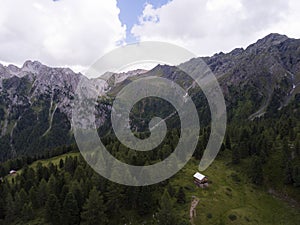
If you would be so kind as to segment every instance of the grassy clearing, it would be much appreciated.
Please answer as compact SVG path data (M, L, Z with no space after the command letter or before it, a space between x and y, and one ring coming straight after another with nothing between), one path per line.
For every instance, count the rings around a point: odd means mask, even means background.
M300 220L300 210L291 206L281 200L274 197L261 188L253 185L244 175L233 170L229 159L223 156L222 160L218 159L204 172L212 183L208 189L197 188L193 183L192 177L197 169L199 161L191 160L187 166L170 181L177 190L180 186L184 187L188 202L185 206L178 210L181 212L182 216L188 218L189 214L190 201L193 195L201 199L197 207L197 216L195 220L195 224L236 224L241 225L246 224L281 225L292 225L299 224Z
M36 167L38 163L40 163L44 166L47 166L50 162L54 164L55 165L59 165L59 163L61 159L65 160L66 157L75 157L80 155L80 153L76 152L69 152L71 153L64 154L60 156L58 156L48 159L43 160L39 160L31 164L30 167L34 168L35 167Z
M34 162L30 165L28 166L31 168L36 168L38 164L39 163L40 163L44 166L46 166L51 162L55 165L59 165L59 163L61 159L65 160L67 156L68 157L75 157L80 155L80 153L76 152L72 152L51 158L50 159L38 160ZM7 178L10 183L14 176L8 175ZM16 175L20 175L21 174L23 170L21 169L16 172Z

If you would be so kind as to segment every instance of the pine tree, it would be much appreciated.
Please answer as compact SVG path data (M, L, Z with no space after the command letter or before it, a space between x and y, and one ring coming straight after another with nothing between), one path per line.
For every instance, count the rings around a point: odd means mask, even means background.
M39 185L37 193L38 198L39 202L39 206L44 206L47 199L47 181L46 183L45 179L42 179Z
M5 199L6 193L4 191L4 187L2 186L4 186L1 182L0 180L0 221L4 219L5 217Z
M78 204L79 209L81 210L85 200L85 195L84 197L83 191L81 187L81 186L77 180L75 180L71 185L70 192L72 192Z
M286 161L285 169L284 173L285 171L284 183L287 184L293 184L293 172L292 165L290 161Z
M63 201L66 197L69 192L69 188L67 184L64 184L62 188L61 189L60 193L58 197L61 201L62 203Z
M295 166L293 169L293 174L294 186L296 187L300 187L300 166Z
M77 202L74 196L70 191L66 196L65 200L64 201L62 211L63 221L65 225L74 225L79 224L79 210Z
M182 187L180 187L178 192L177 195L177 203L182 204L186 203L186 198L185 193Z
M154 204L153 199L152 193L151 192L151 188L149 187L141 187L136 197L137 197L136 202L137 207L136 209L139 215L142 216L143 216L150 213Z
M283 163L285 164L286 161L289 160L290 156L290 151L288 150L290 150L288 142L286 138L284 138L283 142L282 140L282 145L281 149L282 147L283 157Z
M176 224L177 219L174 212L173 203L171 198L167 190L165 190L160 201L160 209L157 215L158 223L160 225L172 225Z
M6 198L5 200L6 204L5 210L6 214L5 220L9 222L11 222L15 219L15 215L16 209L14 200L11 194L9 193Z
M36 173L38 182L39 180L40 182L43 177L43 167L41 162L38 162L36 168Z
M29 191L29 198L32 203L33 208L38 208L39 204L39 200L38 200L36 187L32 187Z
M300 141L298 140L297 139L295 146L295 154L298 156L300 156Z
M59 192L57 185L57 181L54 175L52 174L50 177L50 178L47 185L47 191L48 195L51 194L55 194L56 196Z
M81 214L82 222L82 224L89 225L102 225L107 223L107 219L105 213L105 208L103 200L103 198L94 186L94 188L89 192L89 197L85 203L83 207L83 210Z
M263 182L263 172L262 163L260 159L256 156L252 159L250 167L250 177L253 183L259 185L261 185Z
M76 158L68 157L67 157L65 161L64 169L72 175L73 175L76 167L77 162Z
M232 163L235 164L239 164L240 160L240 153L238 148L237 147L236 145L232 150Z
M50 162L47 167L48 167L49 171L51 175L56 175L57 173L57 166L56 166L51 162Z
M22 203L19 192L17 192L14 197L14 204L15 212L15 216L20 214L21 211L23 207L24 203L23 201Z
M60 159L59 163L59 167L61 170L64 166L64 163L63 159Z
M22 188L19 193L20 202L23 204L28 202L29 200L28 195L24 189Z
M229 136L227 133L226 138L225 144L226 148L227 149L231 150L231 141Z
M0 177L5 177L3 176L7 175L7 173L4 167L5 166L0 165Z
M25 203L22 209L21 215L22 213L22 218L23 222L28 222L28 221L33 219L34 218L34 214L33 210L32 205L31 203Z
M47 202L46 203L46 220L52 224L55 225L60 223L60 206L59 202L57 198L54 194L51 194L48 198Z
M76 179L78 181L84 177L84 170L82 166L80 164L76 169L74 174L73 179Z
M106 194L107 201L107 205L108 211L112 212L113 213L118 214L120 211L121 205L124 198L123 189L120 187L121 186L113 183L110 183L108 187L108 191L104 194Z
M167 190L171 198L174 197L175 197L176 191L174 187L169 183L167 187Z

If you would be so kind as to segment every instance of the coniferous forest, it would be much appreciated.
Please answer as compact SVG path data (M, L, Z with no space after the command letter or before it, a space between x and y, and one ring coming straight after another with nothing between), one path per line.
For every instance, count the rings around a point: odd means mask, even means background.
M75 144L68 147L62 146L45 152L45 154L33 156L25 156L6 161L0 165L0 174L2 178L0 188L0 221L4 224L124 224L145 224L178 225L189 224L188 209L190 202L190 195L195 193L195 188L191 177L184 177L190 182L181 182L181 176L191 176L181 172L168 180L156 185L141 187L128 187L110 182L93 171L80 155ZM243 182L265 192L271 189L275 192L290 197L281 199L296 208L299 200L300 174L300 164L299 157L300 153L299 130L300 113L294 109L299 107L298 94L292 104L279 112L271 113L267 117L242 123L232 120L229 124L227 133L217 160L226 162L226 169L233 168L233 172L230 179L239 183ZM114 156L134 165L143 165L152 163L158 160L162 160L172 152L173 145L178 141L179 130L173 129L168 134L162 145L149 153L135 153L120 144L114 136L110 135L103 138L103 142ZM198 146L195 152L193 161L198 161L202 156L209 132L209 126L201 129ZM230 214L227 221L235 221L236 214ZM11 168L19 171L14 175L8 175ZM215 216L213 210L205 216L208 218ZM217 223L221 225L224 221L218 218ZM211 177L212 187L214 186L214 177ZM199 190L209 193L209 190ZM196 171L197 166L191 167ZM174 186L174 182L180 183ZM281 198L279 194L276 198Z

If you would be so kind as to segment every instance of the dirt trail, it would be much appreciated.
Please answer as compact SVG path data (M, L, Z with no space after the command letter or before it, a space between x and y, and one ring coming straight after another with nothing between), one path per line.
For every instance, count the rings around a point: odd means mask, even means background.
M194 219L196 216L196 208L200 200L200 199L194 196L191 203L190 212L190 220L192 225L196 224L194 223Z

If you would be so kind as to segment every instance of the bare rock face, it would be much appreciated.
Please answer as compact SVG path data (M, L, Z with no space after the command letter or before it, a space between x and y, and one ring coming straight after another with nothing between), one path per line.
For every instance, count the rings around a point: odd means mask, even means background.
M37 150L46 146L51 147L54 138L58 140L55 145L67 144L72 138L72 129L71 124L72 110L72 106L77 86L80 80L86 77L79 73L74 73L70 68L51 68L37 61L26 61L21 68L13 65L4 66L0 64L0 134L3 139L8 141L2 145L6 148L10 148L8 153L0 154L0 161L6 157L10 157L19 153L29 151L30 146L36 145ZM130 77L142 74L142 70L132 71L132 72L117 74L110 74L107 79L101 78L91 80L96 87L103 95L113 86L121 82ZM97 110L96 122L98 127L102 125L107 121L111 108L110 104L104 103L99 103ZM24 145L24 139L28 140L28 146ZM109 80L114 80L113 84L109 84ZM2 150L2 146L0 141L0 153Z
M73 71L67 68L51 68L44 65L39 62L35 61L26 61L21 68L11 65L5 67L1 65L0 68L1 72L0 75L3 81L1 82L3 88L3 83L5 83L6 91L11 94L14 95L14 99L20 97L22 93L17 93L20 91L20 87L26 83L26 93L23 93L28 103L31 104L36 100L40 99L40 96L44 95L48 96L57 104L57 108L61 110L61 112L67 114L69 119L71 119L70 105L70 101L74 96L75 89L82 75L74 73ZM13 105L19 104L17 100L13 100Z
M70 143L72 138L72 131L71 122L73 101L78 83L85 76L79 73L74 73L70 68L52 68L35 61L26 61L21 68L13 65L6 66L0 65L0 161L13 155L30 151L37 152L41 149L49 148ZM221 52L210 57L196 58L182 64L186 71L191 72L196 71L203 60L216 76L223 90L229 110L241 106L240 112L250 118L254 118L264 115L270 105L274 105L276 111L288 103L300 90L300 40L291 39L286 36L277 34L271 34L244 49L238 48L226 54ZM158 75L182 84L186 89L191 87L190 81L186 80L178 68L165 65L159 65L150 71L138 70L122 73L107 73L92 81L97 88L106 96L100 100L97 108L96 123L98 127L109 123L112 97L117 91L137 76L149 76ZM272 102L276 94L276 103Z
M286 77L290 83L290 89L294 86L300 85L292 83L300 76L300 40L291 39L284 35L276 34L271 34L244 49L240 48L234 50L227 54L222 53L216 54L211 57L206 57L202 58L220 81L224 89L229 86L241 86L250 85L255 86L261 90L259 91L266 94L272 92L275 87ZM187 69L195 67L199 63L199 59L195 58L183 64Z
M289 39L286 35L282 35L274 33L272 33L263 38L259 40L255 43L249 46L249 47L246 49L252 53L253 52L259 53L259 51L265 50L272 47L280 44L284 42Z
M6 67L1 64L0 65L0 91L2 87L2 81L3 79L7 79L13 76L12 74L14 73L10 71L10 68ZM15 71L15 69L12 70Z

